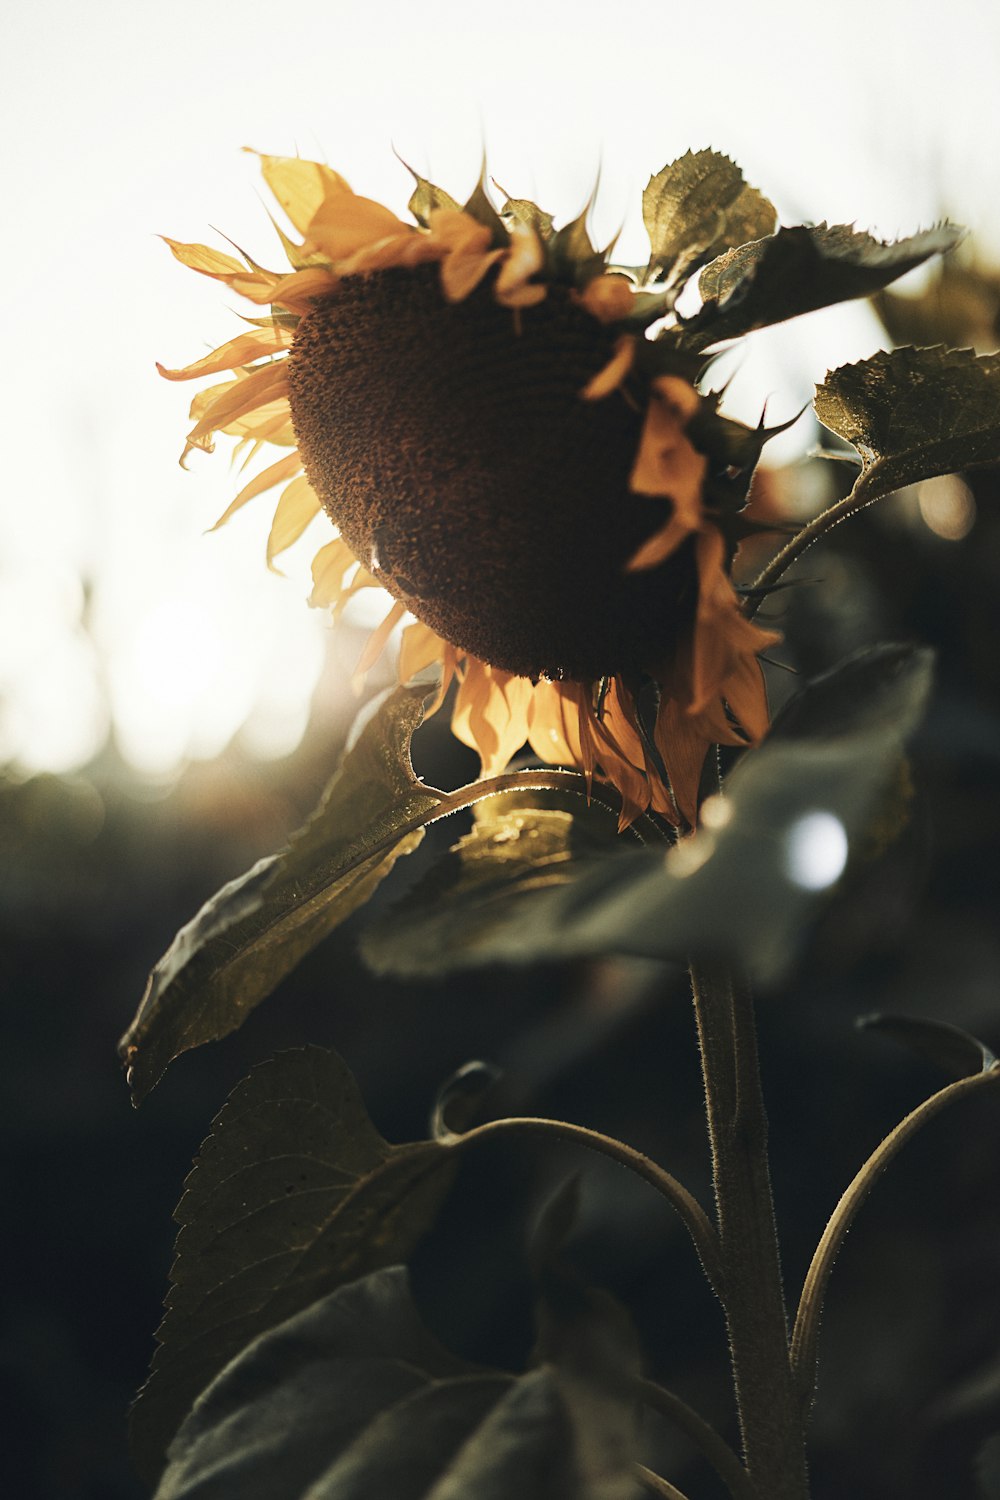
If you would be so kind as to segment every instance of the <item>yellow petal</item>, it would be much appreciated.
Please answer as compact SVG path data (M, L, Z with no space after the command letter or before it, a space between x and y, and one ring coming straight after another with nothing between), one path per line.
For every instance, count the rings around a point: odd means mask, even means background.
M368 640L352 676L352 680L356 687L364 676L379 659L393 630L406 611L406 607L402 602L396 601L378 627L374 630Z
M266 554L268 567L272 567L273 559L291 546L302 535L309 523L321 508L320 502L308 480L303 474L289 484L282 493L275 511L267 542Z
M315 556L311 566L313 589L308 601L311 607L324 607L335 606L340 600L343 590L343 580L348 570L357 564L357 559L344 539L338 537L322 547Z
M543 680L535 684L528 710L528 736L531 747L540 758L550 764L583 767L584 758L579 725L579 712L577 696L568 690L571 685Z
M405 231L415 236L418 232L414 227L405 225L391 210L373 200L354 194L341 179L341 185L329 187L306 229L305 250L320 250L335 265L367 245Z
M494 296L501 305L512 308L536 305L546 297L547 289L544 285L532 284L530 278L543 269L545 264L545 249L540 237L531 225L515 224L510 233L510 246L502 253L500 267L494 285Z
M407 683L420 672L433 663L441 661L445 643L431 628L421 622L416 621L404 630L401 643L398 673L400 683Z
M212 452L211 433L224 429L256 408L261 407L279 398L287 398L288 381L286 360L265 365L234 382L213 389L217 392L186 439L188 448L197 447Z
M242 275L246 270L244 264L230 255L212 249L201 244L178 242L166 236L161 236L176 258L184 265L201 273L217 279L227 279L234 275Z
M229 520L232 515L250 500L278 484L293 478L302 467L300 455L296 452L280 459L256 475L238 494L210 529L216 530Z
M252 363L263 356L288 350L292 346L292 331L276 326L239 335L208 355L183 368L169 369L157 362L156 368L162 377L173 381L185 380L236 369Z
M315 161L253 153L259 156L263 176L273 195L299 233L305 234L328 192L336 193L350 190L345 180L329 167Z

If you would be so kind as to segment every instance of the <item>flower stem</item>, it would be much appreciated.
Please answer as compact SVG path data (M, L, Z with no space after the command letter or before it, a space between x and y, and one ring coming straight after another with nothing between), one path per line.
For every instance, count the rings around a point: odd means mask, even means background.
M751 619L765 599L767 590L773 587L793 563L797 561L814 543L847 518L881 498L890 491L878 488L873 483L871 478L877 466L873 465L859 476L849 494L829 507L800 530L766 566L753 583L751 590L752 606L747 612Z
M803 1416L790 1365L787 1324L767 1153L767 1120L762 1097L751 995L718 966L691 965L691 980L701 1053L723 1273L725 1310L744 1457L753 1495L760 1500L808 1500Z

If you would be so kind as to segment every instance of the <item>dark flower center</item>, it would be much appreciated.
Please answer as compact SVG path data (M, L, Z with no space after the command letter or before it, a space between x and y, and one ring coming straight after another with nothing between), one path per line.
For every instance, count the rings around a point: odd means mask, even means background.
M291 411L307 476L353 551L416 616L453 644L515 674L590 681L608 673L652 669L669 659L680 631L691 621L696 590L692 555L687 545L655 571L628 575L625 563L668 514L669 502L632 494L628 488L643 418L618 392L596 403L581 400L580 390L611 356L615 337L555 286L540 305L515 315L497 304L488 283L455 306L444 302L435 266L345 279L336 295L322 301L299 326L289 364Z

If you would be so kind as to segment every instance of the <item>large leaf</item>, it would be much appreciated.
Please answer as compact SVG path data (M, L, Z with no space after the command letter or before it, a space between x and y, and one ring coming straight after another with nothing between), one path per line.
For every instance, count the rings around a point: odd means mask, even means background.
M552 1361L522 1377L461 1370L421 1327L401 1268L380 1271L334 1292L256 1340L207 1389L175 1438L157 1500L293 1500L522 1500L634 1500L640 1491L631 1475L631 1442L618 1441L613 1451L595 1440L612 1405L616 1433L621 1403L602 1381L603 1371L567 1373Z
M616 816L601 804L579 797L518 793L492 795L476 805L473 829L384 917L369 924L361 938L362 952L373 969L401 969L409 975L432 975L446 972L484 947L488 952L495 925L507 928L540 893L567 884L594 860L625 853L640 835L634 824L627 839L618 834Z
M469 934L450 930L448 950L439 954L439 969L493 961L524 962L613 951L686 962L693 956L733 958L763 984L777 980L794 960L810 917L835 884L855 845L863 847L875 806L897 770L903 743L920 719L930 687L931 665L928 652L906 646L886 646L862 653L804 689L761 747L748 753L728 779L725 798L714 804L706 826L665 854L649 849L579 864L571 880L535 892L528 902L516 888L491 900L488 923L471 923ZM369 945L368 958L380 970L409 974L415 936L404 909L396 939L390 915L380 926L379 943ZM418 968L426 961L417 942Z
M776 224L776 209L760 192L746 183L738 167L727 157L710 149L695 153L690 151L651 177L642 195L643 218L651 244L650 269L658 268L668 272L673 268L771 234Z
M700 349L832 304L873 294L933 255L953 249L965 231L948 223L897 242L882 242L850 225L780 228L776 234L729 250L703 269L698 284L704 305L680 332L683 345Z
M416 780L409 758L409 741L423 714L424 689L399 688L379 707L342 763L316 813L282 853L266 859L219 891L180 932L153 970L137 1014L118 1047L128 1066L133 1098L138 1103L158 1081L168 1064L182 1052L237 1030L249 1013L318 942L367 900L401 855L411 852L422 838L422 825L441 808L444 797Z
M902 348L836 369L817 390L814 407L821 422L860 450L864 466L853 494L858 501L866 504L902 486L1000 457L1000 354L977 356L973 351L938 348Z
M432 1219L450 1184L454 1151L437 1142L390 1146L372 1125L349 1069L333 1052L313 1047L278 1055L239 1084L215 1121L187 1182L176 1216L180 1226L166 1310L150 1378L135 1404L132 1428L134 1452L143 1473L158 1474L166 1447L198 1393L252 1339L343 1283L408 1255Z

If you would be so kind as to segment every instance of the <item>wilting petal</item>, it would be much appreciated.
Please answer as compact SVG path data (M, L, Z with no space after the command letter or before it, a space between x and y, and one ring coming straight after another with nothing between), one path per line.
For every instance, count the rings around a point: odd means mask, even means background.
M296 452L284 457L260 472L244 487L210 529L216 530L229 520L231 516L251 499L280 483L292 479L302 468L300 455Z
M172 381L181 381L241 368L266 355L288 351L292 342L292 332L279 326L274 326L240 335L194 363L179 369L169 369L157 362L156 367L161 376Z
M578 296L579 305L600 321L605 323L619 321L627 317L632 309L634 293L631 281L619 273L605 273L594 278Z
M687 532L698 531L703 524L702 486L707 467L707 459L695 450L683 429L701 399L693 389L674 377L659 377L653 384L637 455L631 476L630 488L637 493L668 498L674 503L674 515Z
M730 708L751 741L755 743L765 736L769 727L769 714L763 672L759 662L754 656L742 655L723 686L723 694Z
M584 400L597 400L605 398L622 384L633 367L636 351L636 341L633 336L625 335L617 340L612 358L581 390L580 395Z
M430 230L425 240L441 261L442 289L447 300L454 302L463 300L480 282L493 264L503 256L504 251L491 249L492 237L489 229L461 210L437 209L429 214Z
M214 388L217 393L209 403L200 419L188 435L186 450L195 447L212 451L211 435L251 411L279 398L287 398L288 384L286 361L265 365L233 383Z
M281 495L273 519L267 542L267 565L272 568L273 559L291 546L303 533L310 522L320 511L321 504L308 480L303 474L289 484Z
M484 777L500 774L527 739L527 715L532 689L531 680L495 669L471 656L467 660L466 672L457 694L451 728L458 738L479 753Z
M696 546L699 580L699 593L693 650L692 691L691 712L701 712L713 700L722 695L725 684L734 674L744 658L753 659L762 650L776 642L780 637L753 624L743 613L729 577L724 567L725 545L721 534L712 526L698 536Z
M235 275L243 275L246 271L245 265L234 257L201 244L178 242L166 236L161 236L176 258L185 266L216 279L227 280Z
M654 741L666 768L674 800L679 810L693 828L697 821L698 793L706 755L712 740L706 738L698 721L688 714L675 699L665 696L661 702L654 731Z
M542 680L534 685L528 709L528 739L532 748L541 759L551 764L582 767L584 762L579 725L579 709L576 692L578 685Z

